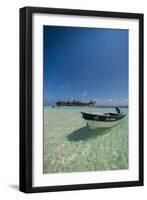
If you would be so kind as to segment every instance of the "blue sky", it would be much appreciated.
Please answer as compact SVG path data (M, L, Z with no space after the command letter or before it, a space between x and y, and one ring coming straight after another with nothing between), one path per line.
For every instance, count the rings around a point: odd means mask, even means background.
M44 26L44 105L52 105L58 100L71 100L76 99L83 101L95 100L98 105L127 105L128 101L128 30L109 29L93 28L67 27L53 26Z

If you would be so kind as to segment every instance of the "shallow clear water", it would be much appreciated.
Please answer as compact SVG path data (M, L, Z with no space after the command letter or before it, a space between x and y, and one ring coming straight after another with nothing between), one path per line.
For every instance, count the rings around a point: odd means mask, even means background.
M114 108L105 108L67 107L54 108L48 107L44 107L44 154L43 165L44 173L65 172L95 171L97 171L128 169L128 108L121 108L121 111L127 113L127 115L123 121L118 125L110 129L98 129L93 131L88 128L84 119L82 118L81 111L105 112L114 111Z

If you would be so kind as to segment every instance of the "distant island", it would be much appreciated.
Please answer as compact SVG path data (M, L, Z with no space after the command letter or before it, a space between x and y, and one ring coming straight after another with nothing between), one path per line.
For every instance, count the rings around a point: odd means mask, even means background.
M58 101L56 102L56 106L86 106L95 107L96 106L96 102L94 101L85 102L81 102L77 100L72 100L74 101Z

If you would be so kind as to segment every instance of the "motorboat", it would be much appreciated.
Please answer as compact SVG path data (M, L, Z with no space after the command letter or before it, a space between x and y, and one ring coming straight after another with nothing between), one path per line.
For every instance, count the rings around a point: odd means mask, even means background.
M119 107L115 107L116 111L116 112L101 113L99 112L81 112L82 116L86 121L87 125L90 129L105 128L110 128L118 124L125 118L126 114L120 111Z

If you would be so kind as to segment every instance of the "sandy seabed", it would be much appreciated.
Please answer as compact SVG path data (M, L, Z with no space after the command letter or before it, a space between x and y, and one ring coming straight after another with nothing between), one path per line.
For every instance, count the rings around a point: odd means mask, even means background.
M43 173L71 172L94 171L98 171L128 169L128 114L120 124L110 129L98 129L93 131L88 128L84 119L82 118L81 111L95 111L102 112L113 111L113 108L101 108L71 107L70 108L66 107L55 108L49 107L44 107L44 144L43 167ZM128 113L128 108L123 108L122 111Z

